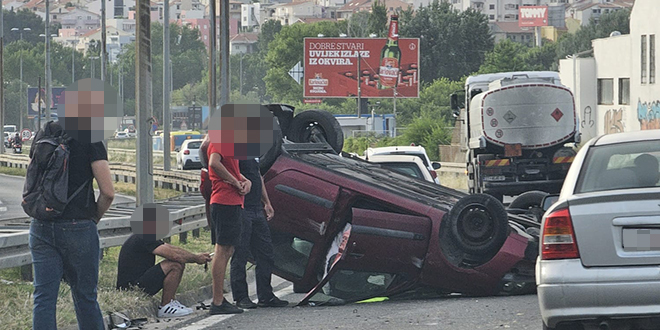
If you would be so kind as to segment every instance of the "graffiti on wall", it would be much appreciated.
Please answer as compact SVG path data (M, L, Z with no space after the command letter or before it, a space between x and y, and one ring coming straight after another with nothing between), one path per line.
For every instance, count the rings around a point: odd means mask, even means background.
M623 118L624 109L610 109L605 113L604 122L604 134L607 134L623 132L625 131L624 127Z
M660 100L649 102L642 102L641 99L638 102L638 119L640 123L640 130L660 129Z
M590 106L586 106L583 111L581 126L583 128L590 128L594 126L595 122L592 117L592 110Z

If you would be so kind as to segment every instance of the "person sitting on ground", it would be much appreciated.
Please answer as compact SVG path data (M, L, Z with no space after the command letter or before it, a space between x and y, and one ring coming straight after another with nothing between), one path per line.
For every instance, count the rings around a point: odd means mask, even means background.
M149 295L154 295L162 289L162 296L158 311L158 318L190 315L194 311L175 300L175 294L180 283L186 263L204 264L212 260L211 256L207 253L194 254L183 249L158 239L150 239L138 234L133 234L122 246L119 256L118 263L117 289L127 289L133 286L137 286ZM156 254L166 259L155 265Z

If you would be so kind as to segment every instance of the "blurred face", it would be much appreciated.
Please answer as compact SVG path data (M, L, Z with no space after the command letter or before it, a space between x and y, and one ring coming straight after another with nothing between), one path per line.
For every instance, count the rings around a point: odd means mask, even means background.
M131 217L131 228L133 233L139 235L146 240L157 240L165 238L169 234L172 225L169 219L169 211L164 206L157 204L145 204L135 209Z
M67 88L63 94L64 98L64 102L60 102L57 111L60 124L69 136L77 140L82 143L92 143L99 142L113 136L114 132L119 126L119 121L123 115L123 109L118 99L117 92L109 85L100 80L87 78L78 81Z
M241 160L258 158L264 155L272 146L275 136L275 131L279 129L276 119L268 109L261 105L235 105L229 104L224 106L212 116L209 128L209 136L212 144L223 156Z

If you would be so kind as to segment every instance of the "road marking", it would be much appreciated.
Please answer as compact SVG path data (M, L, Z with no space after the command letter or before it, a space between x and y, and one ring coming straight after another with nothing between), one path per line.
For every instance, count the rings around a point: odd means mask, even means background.
M239 314L231 314L229 315L216 315L210 316L195 323L189 326L179 329L182 330L201 330L209 328L216 328L215 326L224 321ZM275 296L282 297L293 293L293 285L288 285L288 286L276 292L274 292ZM247 313L250 310L246 310Z

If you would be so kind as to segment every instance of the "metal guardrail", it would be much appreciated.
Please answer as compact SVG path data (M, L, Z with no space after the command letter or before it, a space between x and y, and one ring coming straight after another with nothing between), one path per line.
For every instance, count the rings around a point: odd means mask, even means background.
M200 180L200 176L198 172L180 171L176 170L170 171L165 171L160 167L154 167L153 173L154 183L156 187L166 188L184 192L194 192L199 191ZM136 183L135 164L123 163L110 163L110 167L111 173L115 182ZM0 166L15 168L27 168L29 157L26 155L12 155L6 154L0 156Z
M31 256L28 244L29 238L29 219L17 219L13 222L6 223L0 231L0 269L24 266L32 263ZM175 223L170 231L168 237L178 234L182 234L202 228L207 226L206 215L202 197L198 195L186 196L161 203L170 211L169 220ZM114 205L101 220L97 226L99 232L101 248L120 246L131 234L130 217L134 210L135 205Z

